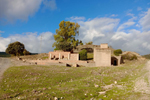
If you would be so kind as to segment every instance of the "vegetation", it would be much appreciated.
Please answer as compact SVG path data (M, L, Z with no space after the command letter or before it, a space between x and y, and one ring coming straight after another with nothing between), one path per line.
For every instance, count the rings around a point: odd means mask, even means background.
M127 53L127 54L122 55L123 59L130 60L137 60L137 56L134 54L131 55Z
M27 55L32 54L30 52L25 49L24 44L17 41L16 42L10 43L6 49L5 53L6 52L8 54L14 55L15 56L19 56L25 54L23 55Z
M122 50L120 49L116 49L118 50L114 50L114 53L116 56L120 56L118 55L122 54Z
M79 52L79 59L82 60L87 60L87 50L83 49L83 50Z
M0 52L0 57L11 57L11 55L6 53L7 52Z
M87 53L87 60L93 60L93 53Z
M24 48L23 54L26 55L30 55L31 53L25 49Z
M150 54L142 56L146 58L146 59L150 59Z
M77 40L76 41L75 36L79 34L79 29L80 25L77 23L72 22L68 21L61 21L59 25L59 29L56 29L56 35L54 35L54 38L56 42L53 44L53 47L55 47L60 50L70 51L71 50L77 46L78 44L82 44L82 41Z
M60 99L67 100L88 100L93 99L97 100L101 99L106 100L128 100L132 99L135 100L134 97L138 98L142 95L147 95L138 93L133 90L135 80L145 72L143 69L144 64L138 61L136 62L129 62L128 64L118 67L110 66L112 67L80 67L76 68L61 66L36 66L38 65L32 66L34 65L30 66L11 67L5 72L2 80L0 83L0 100L5 100L3 99L10 100L18 100L16 99L25 100L46 100L50 99L53 100L55 96L56 97ZM111 84L115 84L111 87L107 89L102 87L105 86L110 86ZM107 93L103 94L98 93L104 91ZM117 81L116 85L114 82ZM95 86L98 85L97 87Z
M92 45L94 43L91 41L87 43L84 44L88 45Z

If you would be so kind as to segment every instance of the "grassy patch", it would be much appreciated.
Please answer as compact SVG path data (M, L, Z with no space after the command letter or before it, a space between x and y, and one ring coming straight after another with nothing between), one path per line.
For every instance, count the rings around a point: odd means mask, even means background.
M143 72L142 70L145 63L136 62L136 64L133 62L128 63L128 64L116 67L80 67L76 68L61 66L28 66L12 67L7 70L4 74L2 82L0 84L0 99L32 99L47 99L51 98L52 99L55 97L61 98L67 100L88 100L92 98L97 100L98 99L111 100L109 99L118 100L123 100L133 95L138 95L136 96L140 95L133 91L134 80L142 74ZM104 89L103 86L109 85L115 82L117 80L117 84L112 87L111 89ZM98 93L102 91L106 91L106 94L102 95ZM95 87L95 85L99 85L99 87ZM117 87L120 86L122 87Z
M48 59L48 56L44 56L46 57L42 57L43 60Z
M87 53L87 60L93 60L93 53Z

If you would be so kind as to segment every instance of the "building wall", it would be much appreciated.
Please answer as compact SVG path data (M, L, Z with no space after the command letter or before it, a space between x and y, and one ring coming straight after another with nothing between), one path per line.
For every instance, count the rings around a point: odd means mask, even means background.
M54 60L54 58L58 58L58 60L64 60L62 59L67 60L79 60L79 54L73 54L69 52L59 51L55 51L53 52L49 52L49 58L50 60Z
M96 48L94 50L94 59L96 66L111 66L111 50L110 49L106 49Z
M102 44L101 43L100 48L108 48L108 44Z
M71 54L70 56L70 60L79 60L79 54Z

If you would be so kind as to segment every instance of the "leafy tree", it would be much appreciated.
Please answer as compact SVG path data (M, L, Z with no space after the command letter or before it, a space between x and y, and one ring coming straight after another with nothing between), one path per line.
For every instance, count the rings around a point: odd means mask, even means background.
M18 56L23 53L24 49L25 49L24 44L17 41L16 42L10 43L7 48L5 52L8 54L12 54L13 55Z
M94 43L91 41L87 43L84 44L88 45L92 45Z
M30 55L31 53L25 49L24 48L23 54L26 55Z
M87 60L87 50L83 49L83 50L79 52L79 59L82 60Z
M79 35L79 29L80 25L77 23L72 22L68 21L61 21L59 25L59 29L56 29L56 35L54 35L54 38L56 42L54 42L53 47L56 47L58 49L63 50L63 49L64 48L67 48L65 49L64 50L69 50L76 47L79 43L79 40L76 40L75 37L77 35ZM62 46L61 45L65 46L63 48L62 47ZM70 48L67 47L70 46Z
M80 40L79 44L82 45L83 45L82 41Z
M119 56L119 54L122 54L122 50L120 49L116 49L118 50L114 50L114 54L117 56Z
M60 50L67 51L71 51L72 49L72 48L71 44L65 41L63 42L59 42L61 43L56 44L56 46L55 50Z

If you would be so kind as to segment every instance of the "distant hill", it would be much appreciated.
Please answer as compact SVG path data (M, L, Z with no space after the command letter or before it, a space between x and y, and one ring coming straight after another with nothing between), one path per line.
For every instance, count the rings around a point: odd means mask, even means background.
M7 52L0 52L0 57L11 57L11 55L6 53Z
M11 55L6 53L7 52L0 52L0 57L11 57ZM39 53L31 53L31 55L37 55Z
M150 59L150 54L146 54L148 55L143 55L143 57L147 58L145 59Z

